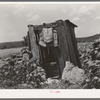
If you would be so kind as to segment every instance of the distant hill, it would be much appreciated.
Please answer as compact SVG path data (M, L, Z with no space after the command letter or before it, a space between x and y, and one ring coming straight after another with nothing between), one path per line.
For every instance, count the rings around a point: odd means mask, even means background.
M100 38L100 34L98 34L91 36L87 37L77 38L77 42L79 43L82 42L92 42L97 39Z
M26 46L25 41L16 41L14 42L8 42L0 43L0 49L4 49L13 48L23 47ZM100 34L98 34L91 36L87 37L77 38L77 42L79 43L82 42L80 43L85 42L92 42L100 37Z
M17 41L13 42L8 42L0 43L0 49L5 49L12 48L16 48L25 46L25 42L23 41Z

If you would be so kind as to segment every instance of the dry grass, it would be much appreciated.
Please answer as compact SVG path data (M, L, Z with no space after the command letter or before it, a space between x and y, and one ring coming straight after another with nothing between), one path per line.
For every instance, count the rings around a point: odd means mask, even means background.
M4 49L0 50L0 58L4 58L14 53L20 53L20 52L22 48L21 46L20 48L16 48Z

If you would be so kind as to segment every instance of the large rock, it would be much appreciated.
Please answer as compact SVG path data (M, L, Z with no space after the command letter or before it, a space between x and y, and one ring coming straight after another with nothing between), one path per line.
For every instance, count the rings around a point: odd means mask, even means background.
M62 76L62 80L65 80L73 84L82 84L84 81L86 77L85 78L84 70L74 66L73 64L68 61L67 60L66 64L65 68L64 68Z

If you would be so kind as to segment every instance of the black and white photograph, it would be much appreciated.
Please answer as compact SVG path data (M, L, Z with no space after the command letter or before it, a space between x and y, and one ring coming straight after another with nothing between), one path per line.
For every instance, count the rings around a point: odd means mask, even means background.
M44 3L33 3L35 2L29 3L20 2L18 3L4 2L0 2L0 89L57 89L69 90L74 89L100 89L100 9L100 3ZM60 91L56 91L56 93L60 93ZM55 91L51 91L51 93L53 92Z

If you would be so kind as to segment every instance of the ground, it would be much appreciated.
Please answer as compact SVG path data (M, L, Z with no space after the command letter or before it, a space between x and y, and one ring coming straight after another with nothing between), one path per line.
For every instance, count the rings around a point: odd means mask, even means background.
M91 60L91 51L94 50L93 52L95 52L95 49L91 48L92 47L92 43L79 43L78 46L79 53L80 57L80 59L82 66L82 70L86 71L85 72L85 74L87 78L85 81L86 82L81 85L83 86L81 86L77 84L72 84L66 81L54 79L50 79L50 78L45 82L51 83L49 85L46 83L45 84L41 83L40 85L36 86L32 83L33 84L30 84L22 83L15 86L11 86L9 88L9 86L7 87L0 84L0 89L38 89L36 88L43 89L78 89L82 88L80 89L84 88L85 89L100 88L100 73L99 75L100 71L100 59L98 60ZM15 53L16 54L20 54L20 53L22 49L23 48L15 48L11 49L6 49L0 50L0 65L1 67L1 63L2 59L4 59Z
M14 53L20 53L20 52L22 48L22 47L18 48L14 48L6 49L1 49L0 52L0 58L4 58L9 56L10 55Z
M21 52L21 49L24 47L19 47L21 48L15 48L5 49L1 49L0 52L0 63L2 59L6 58L15 53L16 53L16 54ZM19 86L15 87L10 87L10 89L13 88L22 88L22 86ZM3 89L7 87L0 86L0 89ZM0 66L1 66L1 65L0 64ZM23 87L24 89L24 86Z

